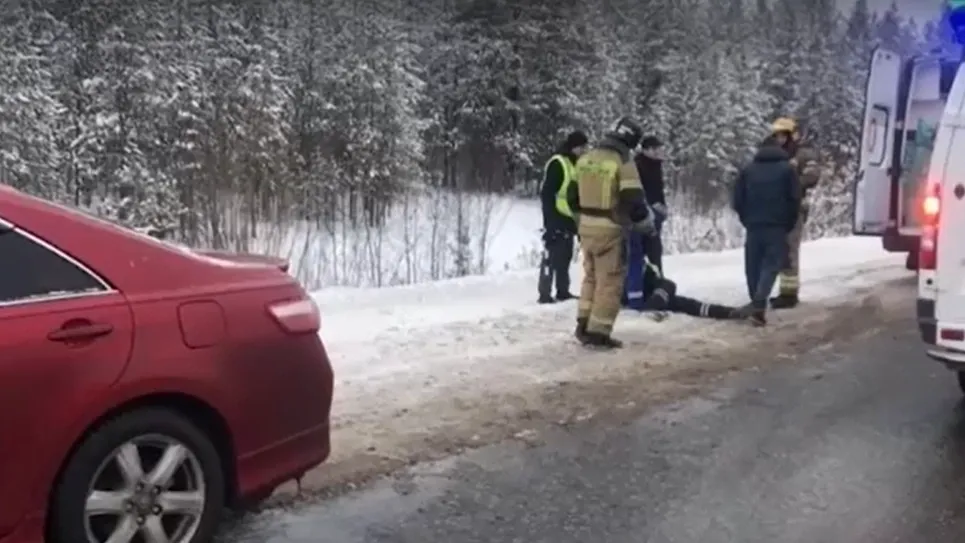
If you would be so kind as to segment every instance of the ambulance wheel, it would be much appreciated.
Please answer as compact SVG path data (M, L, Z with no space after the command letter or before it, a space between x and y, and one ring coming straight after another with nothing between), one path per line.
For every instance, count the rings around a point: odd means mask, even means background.
M918 271L919 267L919 256L917 251L910 251L907 255L905 265L907 269L913 271Z
M965 371L956 371L957 379L960 389L964 394L965 392Z

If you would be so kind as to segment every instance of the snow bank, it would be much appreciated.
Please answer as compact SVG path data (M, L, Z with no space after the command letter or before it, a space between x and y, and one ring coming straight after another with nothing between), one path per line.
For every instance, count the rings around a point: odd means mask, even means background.
M444 355L468 350L475 356L491 355L499 351L529 348L546 341L557 341L560 332L568 334L575 315L575 303L540 306L535 303L537 270L531 269L488 276L477 276L416 285L376 289L368 288L327 289L314 294L323 312L323 334L331 351L350 374L356 368L385 373L385 364L378 363L379 353L392 352L394 358L407 358L409 353L424 355L429 348ZM805 300L814 300L840 294L837 283L841 276L870 268L869 281L879 280L882 266L886 275L903 274L903 256L883 252L877 238L848 237L823 239L805 243L802 250L802 293ZM667 256L665 264L666 275L678 283L682 294L724 303L741 303L745 301L742 250L736 249L717 253L693 253ZM617 334L654 326L649 320L636 318L632 313L618 321ZM573 265L574 292L578 292L582 269Z

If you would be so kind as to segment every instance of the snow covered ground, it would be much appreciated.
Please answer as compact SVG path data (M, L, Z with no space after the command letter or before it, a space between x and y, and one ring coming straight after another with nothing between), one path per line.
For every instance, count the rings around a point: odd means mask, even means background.
M559 334L568 335L575 316L575 302L542 307L535 303L536 269L399 287L375 289L344 288L321 291L314 295L323 312L323 335L345 378L354 381L397 371L399 365L424 364L410 359L417 355L423 359L430 353L448 356L488 357L538 349L545 344L558 342ZM804 244L802 262L803 295L810 300L832 296L854 283L841 283L841 277L849 277L858 271L870 268L867 279L871 281L903 274L904 257L883 252L878 239L850 237L818 240ZM742 251L731 250L718 253L695 253L666 256L665 273L676 282L684 295L725 303L745 302ZM615 335L631 338L653 328L657 324L629 313L619 321ZM573 293L578 293L582 269L576 263L573 268ZM396 363L373 363L391 354Z
M765 338L784 338L785 344L797 335L831 334L842 326L852 326L863 295L881 286L912 275L903 268L904 256L884 253L877 238L836 238L805 243L802 253L803 305L797 309L773 315L772 325L762 332L740 323L703 321L677 314L661 324L625 311L616 326L615 335L628 343L619 353L587 353L572 340L576 302L542 306L535 304L535 270L383 289L331 289L315 294L323 314L321 331L336 370L333 458L321 471L331 471L346 463L404 461L421 449L438 449L460 436L469 444L486 438L490 430L544 408L548 392L564 383L584 383L639 377L641 371L723 356L730 350L756 345ZM744 301L741 251L668 256L665 267L668 276L677 281L684 295L735 305ZM580 268L574 264L574 292L579 288Z

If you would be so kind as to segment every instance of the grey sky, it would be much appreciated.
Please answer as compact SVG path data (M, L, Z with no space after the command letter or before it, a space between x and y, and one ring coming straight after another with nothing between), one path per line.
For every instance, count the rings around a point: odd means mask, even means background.
M902 13L913 17L918 21L937 17L942 4L942 0L897 0L898 5ZM884 10L889 6L892 0L869 0L872 9ZM838 0L844 10L850 9L854 5L854 0Z

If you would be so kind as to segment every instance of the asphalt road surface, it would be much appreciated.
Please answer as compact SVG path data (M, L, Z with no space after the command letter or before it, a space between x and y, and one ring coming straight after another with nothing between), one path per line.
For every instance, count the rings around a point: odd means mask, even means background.
M605 419L555 431L534 448L519 442L496 445L438 463L424 465L355 492L319 504L251 517L228 529L224 541L270 543L513 543L638 543L643 542L780 543L935 543L965 541L965 416L954 374L925 358L911 321L846 344L834 346L772 369L733 376L715 390L619 426Z

